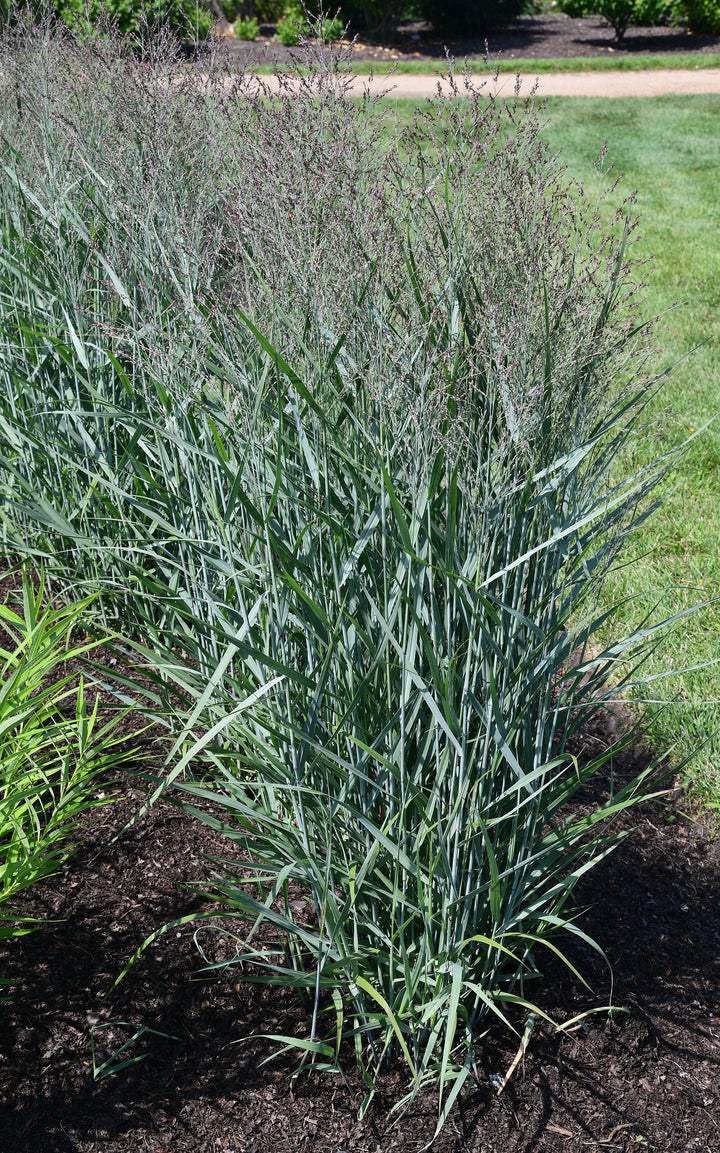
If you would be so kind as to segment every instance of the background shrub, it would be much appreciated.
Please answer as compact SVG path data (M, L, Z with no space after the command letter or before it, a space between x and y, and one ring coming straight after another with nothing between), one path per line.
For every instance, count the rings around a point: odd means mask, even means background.
M341 18L337 17L331 19L323 19L320 29L321 33L321 38L325 41L333 43L339 41L342 37L344 33L344 25Z
M308 26L302 20L299 14L295 13L284 17L277 25L277 33L282 44L286 46L294 46L298 44L303 36L309 32Z
M493 29L507 25L524 10L524 0L490 0L486 3L478 3L474 0L423 0L422 7L423 16L431 22L437 32L452 35L480 35Z
M259 24L254 18L247 20L238 20L234 26L234 32L236 36L243 40L252 41L258 36L259 30Z
M582 17L593 13L594 7L590 0L559 0L559 5L560 10L573 19Z
M259 20L269 23L277 23L282 17L284 13L286 4L286 0L262 0L262 3L255 3L255 14Z
M682 10L686 16L690 30L696 34L720 35L720 2L716 0L681 0Z
M560 0L560 10L572 18L596 14L604 17L612 27L621 29L620 40L629 25L644 26L664 25L676 21L680 16L682 9L682 0L622 0L622 2L599 0Z
M351 20L353 27L362 28L365 33L385 43L393 39L396 33L398 24L403 18L417 18L423 15L420 4L409 4L404 0L346 0L342 7L342 18Z
M208 39L214 24L214 17L205 3L199 0L145 0L141 3L135 0L62 0L55 0L54 11L57 18L76 31L86 29L96 23L112 22L122 34L131 33L143 28L159 25L169 28L183 38L202 41Z

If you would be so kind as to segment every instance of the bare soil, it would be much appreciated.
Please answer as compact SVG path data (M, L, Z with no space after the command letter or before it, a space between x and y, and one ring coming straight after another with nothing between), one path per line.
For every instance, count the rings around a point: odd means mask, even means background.
M181 886L204 880L210 868L206 857L228 857L228 841L164 801L112 846L109 840L141 805L144 794L137 781L127 779L114 788L119 802L94 813L85 827L81 849L59 875L33 889L26 904L47 923L38 931L1 949L0 972L17 980L11 1000L0 1008L0 1149L5 1153L307 1153L416 1153L432 1138L436 1101L426 1094L393 1129L386 1114L407 1088L402 1070L390 1072L367 1118L358 1123L356 1082L350 1092L337 1077L315 1075L292 1080L292 1059L261 1064L277 1047L261 1033L308 1035L308 1010L291 992L252 985L232 968L219 979L208 979L190 927L174 929L157 939L107 1001L108 989L138 944L164 922L211 905ZM543 1025L534 1031L527 1054L500 1097L489 1079L508 1070L518 1045L512 1035L492 1035L477 1048L479 1080L462 1098L434 1147L440 1153L599 1153L645 1149L666 1153L715 1153L720 1143L720 844L705 825L681 813L677 798L648 804L633 815L634 833L579 889L580 925L603 945L613 971L585 946L565 946L593 989L584 988L548 953L538 958L545 980L528 993L559 1022L609 1002L623 1012L595 1014L567 1034ZM147 1058L101 1080L93 1079L90 1041L94 1034L99 1064L144 1026L157 1031L140 1036L124 1056ZM228 942L204 928L197 938L211 961L224 960L234 952ZM612 738L623 718L608 716L583 738L588 747ZM620 775L635 773L646 761L647 751L636 747L614 765Z
M491 34L487 40L487 51L491 59L544 59L551 58L631 56L640 53L714 53L720 51L720 36L701 36L689 34L685 28L661 27L630 27L620 48L616 45L612 28L598 16L572 19L560 13L521 17L509 27ZM447 39L440 38L424 23L401 25L396 42L386 46L356 40L351 57L356 62L417 61L436 66L445 61L445 47L457 61L482 58L486 51L485 38ZM296 49L284 47L269 34L249 43L229 36L225 41L234 64L286 62L298 53Z

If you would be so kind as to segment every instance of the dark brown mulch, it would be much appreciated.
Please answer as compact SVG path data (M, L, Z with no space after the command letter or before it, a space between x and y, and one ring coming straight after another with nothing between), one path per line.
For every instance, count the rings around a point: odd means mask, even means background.
M491 34L486 42L491 59L625 56L641 53L720 53L720 36L690 35L685 28L663 27L630 27L621 48L615 45L613 29L598 16L572 19L560 13L543 15L521 16L509 27ZM482 57L485 52L485 39L444 39L435 35L427 25L416 23L401 26L396 42L385 47L357 39L351 55L354 61L425 61L436 66L445 62L445 45L457 61ZM278 40L268 36L249 43L229 36L224 40L234 64L286 62L297 54L297 49L283 47Z
M119 803L93 814L79 853L58 876L35 889L28 904L49 922L37 933L9 944L0 951L0 972L19 980L11 1001L0 1009L0 1149L5 1153L268 1153L391 1153L416 1153L433 1136L434 1098L424 1097L394 1129L387 1129L386 1112L403 1090L402 1074L391 1074L365 1121L357 1122L356 1102L337 1078L291 1079L288 1060L260 1066L274 1045L252 1036L267 1033L307 1035L307 1015L292 994L280 989L269 993L232 975L216 982L196 976L201 963L190 928L172 930L150 948L107 1002L102 997L140 940L165 921L201 907L200 899L177 886L204 877L203 854L228 855L222 838L161 800L145 819L111 847L108 839L141 804L142 794L125 785ZM590 1016L587 1027L559 1035L546 1025L535 1030L525 1060L499 1098L491 1088L490 1075L507 1071L517 1046L509 1036L491 1037L478 1048L479 1085L466 1093L434 1147L441 1153L464 1150L480 1153L599 1153L645 1149L668 1153L709 1153L720 1148L720 845L704 827L665 802L653 802L635 815L636 832L584 884L578 898L589 907L580 923L603 944L613 968L612 1002L630 1012ZM591 994L547 955L541 958L545 983L527 992L562 1021L589 1007L607 1004L612 992L608 970L591 951L578 944L570 952L594 988ZM125 1055L148 1058L100 1081L92 1081L90 1030L108 1021L132 1024L95 1033L101 1061L143 1025L170 1036L144 1034ZM221 960L227 947L206 929L199 938L212 959ZM626 773L638 770L645 753L634 749L618 767ZM598 728L587 741L606 739Z

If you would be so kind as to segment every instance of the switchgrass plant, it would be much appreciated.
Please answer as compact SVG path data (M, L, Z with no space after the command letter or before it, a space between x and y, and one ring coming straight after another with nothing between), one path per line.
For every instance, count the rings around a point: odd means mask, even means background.
M43 578L35 582L24 572L17 603L0 603L0 624L3 634L0 650L0 940L19 937L37 927L38 921L16 905L18 897L34 883L58 871L77 845L82 815L109 800L98 789L98 777L117 767L124 757L118 749L117 716L104 723L98 718L98 701L89 701L84 681L68 663L87 656L98 644L75 636L88 604L81 600L68 607L54 608L48 601ZM0 977L0 986L12 983Z
M212 892L236 922L237 964L250 979L292 985L309 997L308 1034L282 1040L319 1068L342 1069L353 1051L368 1103L386 1063L399 1059L408 1070L408 1099L429 1083L439 1087L439 1126L473 1070L476 1043L494 1023L512 1027L526 1010L537 950L565 931L587 940L572 918L572 889L617 841L611 821L652 789L649 772L620 786L612 775L613 747L585 764L571 756L572 738L591 715L631 684L659 626L651 621L601 644L614 610L596 608L600 587L628 537L655 507L655 491L673 455L623 470L658 382L647 373L648 334L638 319L627 207L607 227L543 144L533 103L499 102L467 80L430 102L402 135L387 137L378 102L346 100L343 58L311 58L272 95L255 78L196 73L160 49L142 59L105 40L82 48L47 35L12 45L3 60L2 127L10 158L3 169L1 473L3 530L15 549L43 559L69 597L88 590L155 684L148 707L165 719L174 740L157 787L227 835L229 859L219 863ZM603 799L579 807L583 786L601 770L610 780Z

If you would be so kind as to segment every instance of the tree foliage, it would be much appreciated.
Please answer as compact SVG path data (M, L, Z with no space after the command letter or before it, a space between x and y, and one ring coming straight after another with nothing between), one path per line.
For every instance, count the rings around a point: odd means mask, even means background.
M509 24L524 8L523 0L423 0L422 5L423 16L432 22L436 31L453 35L481 35L499 27Z

